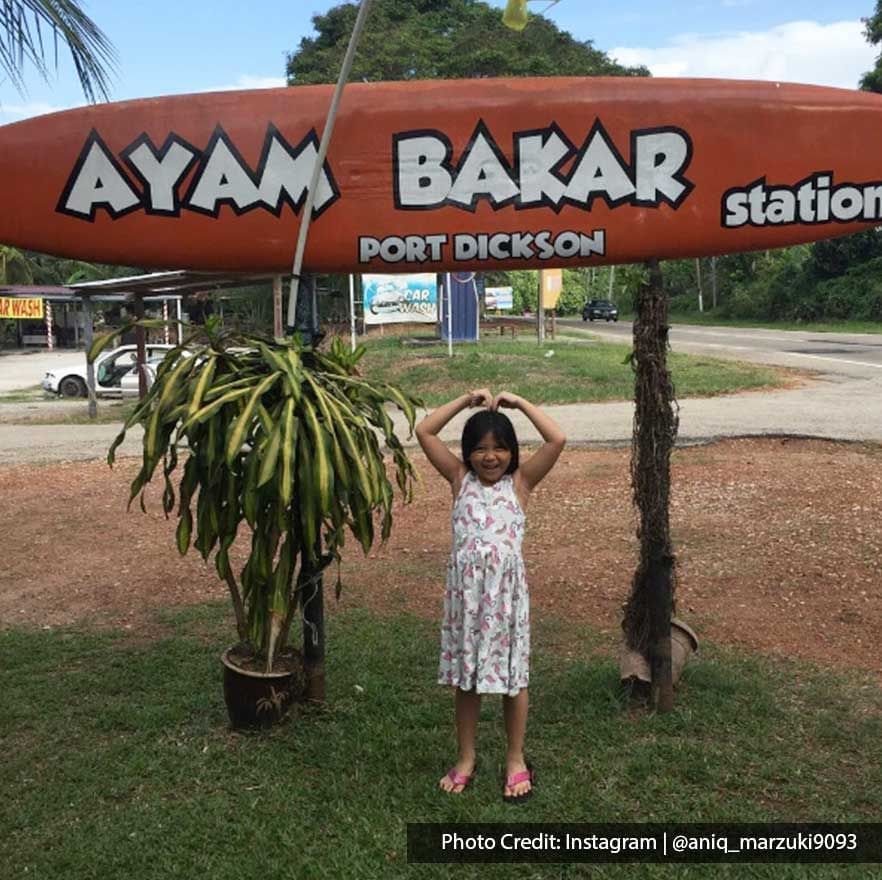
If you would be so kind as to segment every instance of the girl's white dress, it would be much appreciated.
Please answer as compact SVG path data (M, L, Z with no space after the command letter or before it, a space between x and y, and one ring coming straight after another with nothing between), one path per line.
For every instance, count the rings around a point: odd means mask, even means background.
M499 693L513 696L528 685L530 642L529 597L521 547L525 524L524 513L516 496L511 475L505 475L492 486L485 486L470 470L464 479L452 512L453 545L447 570L438 683L484 693Z

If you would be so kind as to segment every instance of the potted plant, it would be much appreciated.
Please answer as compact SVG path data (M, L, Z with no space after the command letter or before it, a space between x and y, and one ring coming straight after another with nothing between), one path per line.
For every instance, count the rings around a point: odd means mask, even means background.
M164 514L178 516L176 543L181 555L192 545L206 561L213 555L218 576L229 585L239 642L223 654L226 702L234 726L262 726L282 717L303 683L303 662L288 640L297 609L308 605L328 564L339 560L347 530L352 532L366 554L375 542L375 517L379 520L381 540L386 541L392 526L393 489L386 471L380 436L392 454L397 483L405 501L411 501L414 472L385 407L391 403L403 410L412 431L419 401L394 386L361 378L357 366L365 348L351 352L336 338L326 352L297 342L228 332L211 321L164 357L149 392L128 419L107 454L110 466L127 430L137 423L144 426L142 465L131 486L129 504L143 492L161 464ZM250 548L243 569L235 573L229 553L242 527L250 534ZM90 348L92 359L112 340L102 337Z

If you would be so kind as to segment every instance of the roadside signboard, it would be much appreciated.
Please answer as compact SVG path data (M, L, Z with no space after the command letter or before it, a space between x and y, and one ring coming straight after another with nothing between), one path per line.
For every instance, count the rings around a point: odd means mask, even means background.
M25 320L38 320L44 318L43 297L35 297L22 298L16 297L0 297L0 318L4 319Z
M416 322L433 324L437 322L437 281L434 272L408 275L390 275L368 274L362 276L362 282L365 324L409 323Z
M513 309L513 289L510 287L489 287L485 289L485 307L488 309Z

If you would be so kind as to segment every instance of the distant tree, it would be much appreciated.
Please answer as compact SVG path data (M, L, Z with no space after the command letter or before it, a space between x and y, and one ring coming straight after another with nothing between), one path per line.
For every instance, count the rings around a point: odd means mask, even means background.
M863 19L865 37L870 44L876 46L882 42L882 0L877 0L874 13L871 17ZM859 85L862 90L882 93L882 53L877 58L873 70L867 72L862 76Z
M0 244L0 285L31 284L34 277L33 265L26 255L17 249Z
M49 48L53 49L56 59L59 39L66 44L70 52L83 93L90 102L109 98L109 74L116 64L116 53L108 38L84 12L80 3L69 0L4 0L0 5L0 68L20 93L24 91L24 62L31 62L44 79L48 78L46 58Z
M646 67L623 67L587 41L579 41L540 15L532 15L526 29L519 34L502 25L501 10L478 0L375 0L361 40L350 78L356 81L474 78L514 76L649 76ZM336 82L357 12L357 3L343 3L312 19L317 36L303 38L298 49L288 57L287 72L289 85Z

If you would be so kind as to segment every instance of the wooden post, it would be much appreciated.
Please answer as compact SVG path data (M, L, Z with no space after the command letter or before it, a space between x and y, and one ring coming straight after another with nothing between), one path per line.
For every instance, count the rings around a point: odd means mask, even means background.
M146 396L148 390L147 388L145 367L146 361L146 344L144 327L139 323L135 328L135 333L137 349L137 354L136 361L139 379L139 397L142 401ZM134 299L133 308L137 321L141 322L144 318L144 306L143 299L140 294L135 294Z
M88 415L90 419L97 419L97 402L95 382L95 370L93 362L87 360L87 383L88 405ZM93 311L91 297L85 296L82 302L84 314L84 341L87 352L91 347L93 340Z
M715 310L717 306L717 260L716 256L711 256L711 272L712 294L712 305Z

